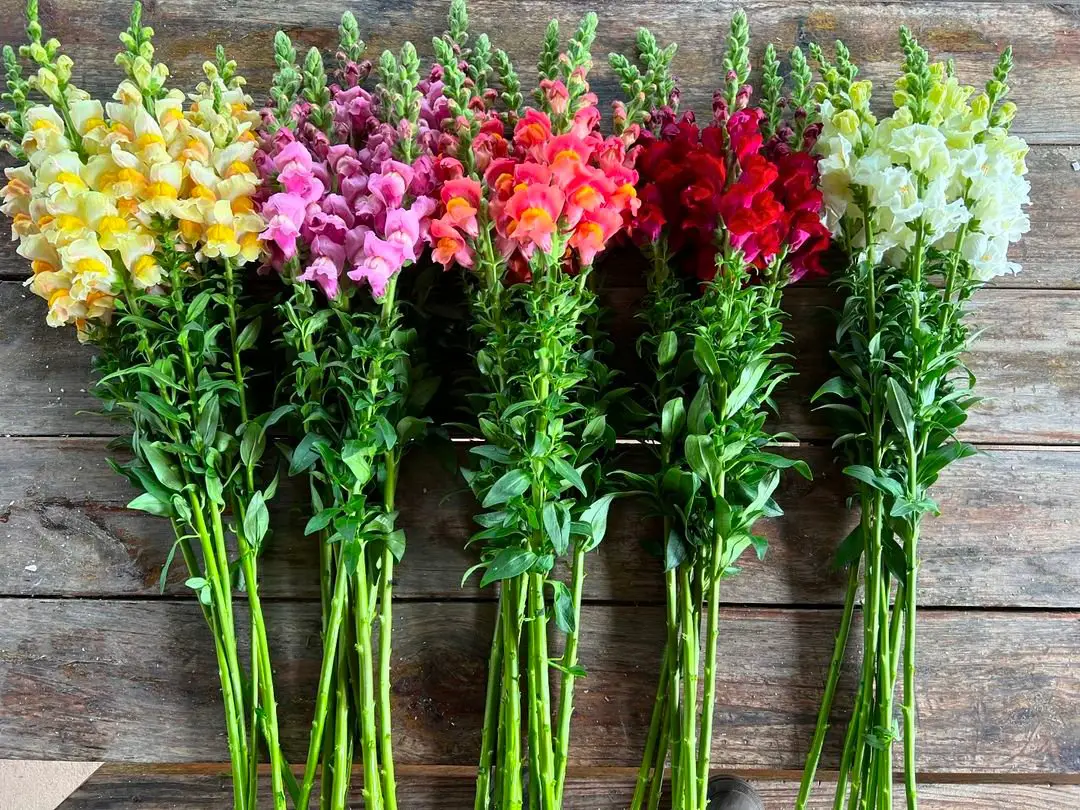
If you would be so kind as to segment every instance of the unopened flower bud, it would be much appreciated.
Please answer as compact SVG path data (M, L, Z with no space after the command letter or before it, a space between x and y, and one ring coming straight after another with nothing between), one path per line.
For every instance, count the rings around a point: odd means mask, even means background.
M40 68L34 80L34 84L40 91L43 94L52 101L59 102L60 98L59 85L57 77L53 71L47 68Z
M847 136L852 136L858 131L859 125L859 116L852 110L848 109L839 112L833 116L832 122L838 131Z
M849 95L852 106L856 109L861 109L867 107L870 101L872 90L872 82L865 80L852 83L849 91Z
M752 91L752 87L749 85L742 85L739 89L736 95L735 103L736 109L744 109L748 106Z
M985 118L989 112L989 97L984 93L980 93L972 99L971 104L972 114L977 118Z
M30 58L35 62L39 63L48 61L48 55L44 47L39 42L34 42L29 47Z
M1015 103L1007 101L1001 105L998 114L999 122L1003 124L1011 123L1015 117L1017 109Z

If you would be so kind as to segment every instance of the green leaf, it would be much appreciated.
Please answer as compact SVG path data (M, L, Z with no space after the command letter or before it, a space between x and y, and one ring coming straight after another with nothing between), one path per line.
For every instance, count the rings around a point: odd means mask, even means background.
M356 479L356 485L362 486L371 480L373 473L372 464L373 450L367 443L359 440L350 440L345 442L341 456L342 461L352 473Z
M811 403L815 403L822 397L829 395L844 399L851 397L853 392L850 386L844 378L838 376L832 378L822 385L811 397Z
M145 493L140 495L128 503L126 508L134 510L146 512L153 515L161 517L171 517L174 513L170 503L161 501L157 497L150 493Z
M307 536L323 530L331 523L336 513L336 509L324 509L311 517L307 523L304 530L304 535Z
M316 446L318 442L325 441L322 436L313 432L305 435L304 437L292 452L289 472L291 476L310 470L319 458L319 454Z
M154 443L140 445L142 455L150 465L159 483L173 491L180 491L184 485L179 469L171 460L167 453Z
M709 386L700 386L693 399L688 412L687 421L690 431L697 434L703 434L708 432L712 415L712 404Z
M399 442L404 445L423 436L427 429L428 424L432 421L430 418L419 418L412 416L405 416L397 422L396 430Z
M379 436L383 448L388 451L394 447L397 441L397 433L395 429L384 416L380 416L376 421L376 430Z
M561 457L555 456L547 459L547 464L559 475L577 489L584 496L588 495L587 489L579 472L571 464Z
M768 539L762 536L751 534L750 537L751 544L753 545L756 555L759 561L764 560L769 544Z
M549 580L548 584L552 587L553 593L554 618L557 627L564 633L573 633L578 630L571 591L563 582L556 580Z
M404 530L398 529L386 534L385 539L386 546L394 558L396 562L400 562L405 552L406 544L406 536Z
M704 336L699 334L695 336L694 351L694 359L699 371L714 378L718 377L720 374L719 364L713 348L708 339Z
M207 495L213 503L223 507L224 503L223 486L220 479L213 470L207 472L205 479L205 486Z
M260 490L254 494L248 504L243 523L245 539L256 551L260 548L269 528L269 516L263 494Z
M560 555L566 552L569 545L571 517L565 507L560 509L554 502L547 502L544 507L542 513L542 519L545 532L556 553Z
M582 433L582 440L587 443L601 440L606 432L607 425L605 416L601 414L590 421Z
M903 498L903 489L899 483L882 475L878 475L869 467L862 465L852 465L844 468L843 473L871 486L896 498Z
M915 427L911 403L906 393L892 376L886 379L886 403L891 417L897 425L909 443L913 442Z
M606 534L608 517L610 506L616 495L611 493L600 497L588 506L582 514L580 520L591 527L591 533L589 542L585 544L584 551L588 552L596 548L602 541Z
M710 435L692 434L686 437L684 448L687 461L693 471L702 480L708 483L715 489L721 475L720 462Z
M530 482L529 476L522 470L517 469L509 471L494 483L483 499L482 506L488 508L508 501L513 498L521 495L529 488Z
M664 572L673 570L686 561L689 557L687 546L683 539L677 530L672 528L669 532L665 542L664 551Z
M159 576L159 594L163 594L167 585L168 574L174 559L177 550L180 544L180 540L176 540L173 544L167 556Z
M661 336L657 352L657 358L658 364L661 368L667 366L674 360L678 347L678 340L675 332L669 330Z
M248 350L254 346L261 329L261 318L257 317L246 325L237 338L236 345L236 352L242 352Z
M864 538L861 524L859 524L845 537L836 550L832 563L832 569L839 569L851 564L857 564L864 550Z
M537 555L533 552L526 549L516 548L506 548L499 552L488 565L481 582L481 587L485 587L494 582L512 578L528 571L537 561Z
M187 587L193 590L199 590L206 586L208 583L206 579L200 576L195 576L187 579L184 584Z
M265 448L265 428L257 421L250 421L244 425L240 448L240 455L242 463L246 466L251 466L260 459Z
M510 462L511 458L510 453L502 448L497 447L493 445L480 445L469 448L470 453L490 460L499 464L506 464Z
M296 409L296 405L288 404L277 408L268 415L263 421L264 427L268 429L279 421L285 416L291 413Z
M729 394L724 403L723 417L728 418L737 412L750 400L769 365L769 360L762 359L744 368L735 387Z
M681 397L676 397L665 403L662 409L661 418L661 435L666 442L671 443L682 430L686 420L684 401Z
M780 470L793 469L807 480L814 480L811 471L806 461L791 458L768 452L759 452L744 456L742 461L765 464Z

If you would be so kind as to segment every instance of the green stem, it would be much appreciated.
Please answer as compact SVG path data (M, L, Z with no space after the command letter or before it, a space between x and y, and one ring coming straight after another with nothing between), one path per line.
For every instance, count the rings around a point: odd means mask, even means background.
M840 627L837 633L825 685L825 689L810 749L800 785L800 789L795 806L796 810L804 810L812 787L828 728L828 721L840 676L854 611L854 605L860 577L859 564L855 562L850 564L848 582Z
M336 674L334 735L331 796L330 803L331 810L347 810L347 799L351 776L350 727L347 666L345 645L338 645L336 665ZM369 787L365 781L365 793ZM325 772L322 779L326 779ZM365 806L370 806L366 801Z
M383 551L380 594L379 640L379 711L380 763L382 771L382 787L386 810L397 810L396 783L393 756L391 698L392 610L394 556L388 545ZM388 514L394 513L397 478L397 459L392 451L386 454L386 468L383 498L384 511Z
M520 705L521 699L519 651L522 607L520 594L524 593L522 576L504 582L503 587L508 588L508 598L504 599L502 620L504 642L502 695L504 724L500 738L503 743L504 754L502 780L503 796L497 810L522 810L521 760L520 753L521 729Z
M697 773L698 777L698 797L697 806L703 810L708 805L708 786L711 756L712 733L716 698L716 662L718 643L721 578L725 551L725 540L719 530L714 529L714 534L708 600L708 612L704 674L705 678L700 731L698 745ZM721 505L725 489L725 480L722 472L719 478L714 526L719 526L721 519Z
M917 560L916 556L919 531L918 521L914 523L905 541L906 571L904 621L904 694L902 708L904 723L904 763L905 791L908 810L917 810L916 764L915 759L916 714L916 706L914 680L915 670Z
M669 690L669 719L668 738L671 749L671 791L674 799L682 780L683 758L683 748L678 742L681 737L681 720L684 709L681 697L681 689L683 670L685 663L684 649L681 634L681 609L679 592L678 569L671 569L665 575L668 636L673 653Z
M681 634L683 646L683 693L681 743L683 750L681 758L682 770L682 780L678 796L683 800L680 805L673 796L673 804L681 810L695 810L696 800L697 765L694 750L698 680L698 628L696 614L693 608L695 601L691 591L688 566L683 564L679 571L682 614Z
M537 573L528 574L532 608L530 624L531 636L529 655L538 691L532 698L536 700L540 753L539 760L543 773L532 775L534 781L538 779L543 808L553 810L556 806L556 779L555 774L549 670L548 666L547 613L544 595L544 575Z
M666 643L662 660L660 675L649 728L646 739L646 743L638 773L630 810L642 810L648 795L648 788L655 776L656 769L654 762L657 757L657 750L661 743L665 718L668 710L668 692L669 672L672 657L670 643ZM660 762L660 778L662 779L663 761Z
M383 805L379 769L376 725L374 712L369 709L375 706L372 639L372 602L367 568L366 553L362 553L356 567L355 580L356 592L353 611L355 619L361 701L358 711L360 716L361 740L361 753L364 782L363 793L367 810L382 810Z
M501 620L504 600L507 598L503 590L499 591L497 616L489 658L485 702L484 722L482 732L480 757L478 765L474 810L488 810L491 802L491 770L496 748L498 727L499 699L503 650L503 624Z
M339 638L346 603L348 599L348 578L343 566L339 566L331 602L331 607L323 642L323 654L307 758L304 774L297 803L297 808L308 808L321 749L337 655Z
M571 595L573 618L573 630L567 633L562 663L564 667L561 676L555 750L556 784L556 807L562 806L568 760L569 743L576 676L574 672L578 662L578 648L585 563L585 553L580 545L576 545L573 558Z

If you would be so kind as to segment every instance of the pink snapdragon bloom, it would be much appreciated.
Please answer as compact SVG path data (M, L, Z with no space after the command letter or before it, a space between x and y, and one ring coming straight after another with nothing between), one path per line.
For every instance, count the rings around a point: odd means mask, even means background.
M385 293L388 282L403 266L405 258L400 244L379 238L374 232L368 232L365 236L363 247L358 261L348 273L349 278L357 282L367 281L375 298L381 298Z
M371 175L368 181L368 189L387 209L400 207L414 177L414 171L410 165L394 160L387 160L382 165L378 173Z
M301 197L305 203L317 201L322 195L326 187L316 174L314 162L306 146L297 141L292 141L279 151L274 158L274 164L278 171L278 181L288 193Z
M332 300L337 297L340 288L339 284L342 267L335 262L332 256L318 256L312 261L301 275L296 278L300 281L313 282L317 284L327 297Z
M289 193L278 193L271 196L262 209L262 214L268 223L267 229L260 234L260 239L273 242L280 250L284 260L292 259L296 254L296 243L305 220L306 204L302 197Z
M387 211L383 230L386 240L389 244L398 246L405 261L416 261L419 257L421 233L420 222L420 217L417 211L412 209L397 208Z

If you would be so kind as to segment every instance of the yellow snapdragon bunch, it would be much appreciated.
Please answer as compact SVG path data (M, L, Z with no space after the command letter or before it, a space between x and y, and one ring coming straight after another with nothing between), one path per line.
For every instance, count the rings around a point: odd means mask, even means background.
M285 413L257 414L248 407L246 353L256 344L260 327L259 308L246 293L238 271L245 265L262 263L264 222L252 201L261 183L255 168L257 114L244 91L244 81L221 48L204 67L205 79L191 96L166 86L170 71L154 58L153 30L141 24L141 5L136 2L116 61L125 74L110 101L103 103L72 84L72 62L55 39L44 40L36 0L28 0L27 45L4 49L4 145L21 163L8 171L0 207L10 218L18 252L31 263L30 290L47 301L50 326L75 325L80 338L96 345L94 390L104 413L129 427L130 461L112 465L141 492L128 507L169 519L177 540L163 568L162 583L177 550L188 568L187 586L196 593L214 642L224 706L236 810L257 807L259 753L270 753L273 807L284 810L291 775L281 755L271 661L259 595L258 556L269 533L268 503L276 491L276 478L265 484L261 464L268 428ZM246 589L251 658L241 659L232 590Z
M259 181L252 162L257 144L252 130L258 120L234 64L219 52L217 62L204 64L205 79L186 106L182 91L165 89L168 67L153 61L153 45L142 30L125 32L127 50L117 57L127 76L105 105L71 83L72 60L59 52L59 42L42 40L36 9L28 28L30 43L19 50L37 66L37 72L24 82L13 49L4 50L10 96L37 90L46 103L22 102L8 118L9 129L22 137L9 149L26 163L8 171L1 210L12 219L12 236L19 241L18 253L31 262L30 290L49 302L48 323L52 326L75 324L82 339L90 337L93 325L110 323L118 294L159 289L164 280L158 249L162 244L200 259L227 259L238 265L260 260L264 251L258 235L266 227L251 201Z

